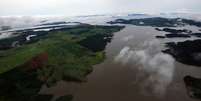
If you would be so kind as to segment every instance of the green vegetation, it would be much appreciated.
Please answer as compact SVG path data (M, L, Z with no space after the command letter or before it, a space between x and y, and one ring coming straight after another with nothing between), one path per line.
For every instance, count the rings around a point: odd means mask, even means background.
M61 80L72 81L76 81L80 82L84 80L86 75L92 71L92 66L96 64L100 63L105 59L104 51L105 43L109 42L112 39L110 38L104 41L105 37L111 37L113 33L119 31L124 27L114 26L100 26L82 25L77 27L61 30L51 31L44 37L33 43L23 45L19 47L0 51L0 85L3 89L0 92L0 101L41 101L37 99L41 99L43 101L48 101L51 99L51 95L39 95L38 93L42 85L44 84L48 86L53 86L56 82ZM92 43L89 45L82 44L83 39L84 40ZM96 41L96 37L99 40L98 43L92 41ZM93 51L94 48L96 48L99 50ZM99 36L104 36L101 40ZM90 45L93 45L92 49Z

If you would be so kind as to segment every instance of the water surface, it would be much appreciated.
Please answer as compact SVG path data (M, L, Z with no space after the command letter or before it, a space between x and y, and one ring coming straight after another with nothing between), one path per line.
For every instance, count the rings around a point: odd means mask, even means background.
M167 59L164 59L168 61L164 66L160 64L159 68L149 67L145 62L137 63L142 60L135 59L135 55L116 61L114 60L125 47L129 47L129 54L134 52L147 52L150 58L145 61L152 62L152 57L155 58L158 56L162 58L162 59L167 57L171 59L171 57L161 53L160 51L164 49L164 44L168 40L158 39L154 37L165 33L157 31L152 27L134 26L128 25L126 28L119 32L115 33L112 42L107 45L106 50L106 55L107 59L102 63L94 66L93 72L87 76L87 82L81 83L66 82L62 81L57 84L57 86L50 88L43 87L41 93L55 94L56 96L60 96L68 94L73 94L74 98L73 101L194 101L187 94L185 86L183 79L184 76L189 75L196 77L201 77L201 69L197 67L190 66L179 63L175 61L170 61ZM177 39L180 40L188 40L186 39ZM154 64L150 66L156 66ZM167 64L172 63L174 64ZM159 74L164 73L165 74Z

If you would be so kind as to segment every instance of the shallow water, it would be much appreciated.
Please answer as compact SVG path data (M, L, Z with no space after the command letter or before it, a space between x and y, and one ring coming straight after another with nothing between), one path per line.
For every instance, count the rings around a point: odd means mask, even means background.
M123 48L128 47L132 50L131 52L142 50L146 50L151 57L148 61L152 61L152 55L159 54L163 54L159 51L165 48L163 46L164 41L165 43L164 39L156 39L155 36L160 35L165 32L156 31L153 27L131 26L126 26L126 28L119 32L115 33L112 42L107 45L106 49L106 53L107 59L102 63L95 66L93 72L87 76L87 82L81 83L66 82L62 81L57 84L57 86L51 88L47 88L44 86L40 93L50 94L54 94L56 97L68 94L73 94L74 98L73 101L136 101L194 101L187 94L183 79L184 76L189 75L197 77L201 77L201 68L190 66L185 65L174 61L172 65L166 64L166 68L163 65L156 69L150 69L149 65L139 64L137 60L133 60L129 58L123 59L123 62L119 62L115 61L115 59ZM161 74L157 74L161 68L165 69L165 72L164 73L168 76ZM146 46L146 44L153 44L152 43L157 45ZM150 78L155 79L156 81L150 81L149 82ZM166 69L170 67L167 66L172 66L171 69ZM165 77L159 77L160 75ZM147 49L148 46L150 49ZM158 79L160 79L158 83Z

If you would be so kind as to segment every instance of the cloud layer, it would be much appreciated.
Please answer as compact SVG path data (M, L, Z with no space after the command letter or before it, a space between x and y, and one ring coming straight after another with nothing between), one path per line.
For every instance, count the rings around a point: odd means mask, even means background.
M161 0L0 0L0 15L86 15L93 14L108 13L112 13L133 12L142 12L147 13L170 12L177 11L185 9L185 10L189 10L195 12L201 12L201 5L200 7L201 1L199 0L163 0L161 3Z

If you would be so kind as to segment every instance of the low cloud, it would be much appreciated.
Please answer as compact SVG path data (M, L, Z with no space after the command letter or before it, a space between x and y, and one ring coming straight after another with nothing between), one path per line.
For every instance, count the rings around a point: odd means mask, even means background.
M71 21L71 19L64 16L0 16L0 31L2 27L3 26L7 26L11 28L24 28L37 26L45 23L61 22L67 21L66 22L70 21L69 22Z
M149 41L145 42L139 50L137 49L135 50L128 46L124 47L120 52L115 58L115 62L122 63L120 64L126 65L130 64L138 70L139 72L136 76L138 77L136 83L140 84L140 85L145 93L158 95L163 96L165 93L168 86L171 82L173 78L174 72L174 59L170 55L166 54L160 52L160 47L159 49L160 42L159 42L156 40L151 40L153 41Z
M0 17L0 27L3 26L9 26L13 28L23 27L32 26L38 24L40 21L40 19L32 17L25 17L21 16L23 17Z

